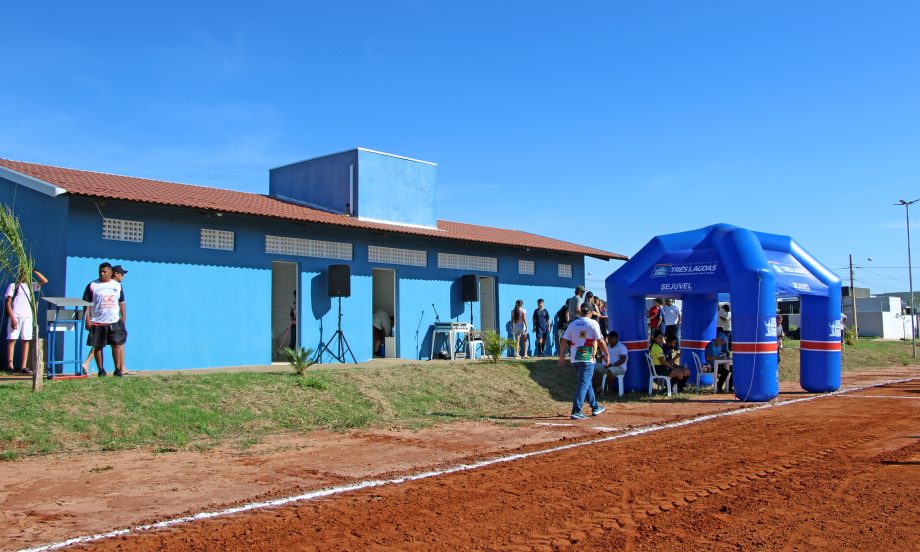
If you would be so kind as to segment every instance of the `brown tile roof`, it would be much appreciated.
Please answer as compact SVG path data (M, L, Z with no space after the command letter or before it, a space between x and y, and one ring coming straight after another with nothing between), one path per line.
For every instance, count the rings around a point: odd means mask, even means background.
M79 170L9 160L0 158L1 166L63 189L74 195L142 202L309 222L446 239L535 249L584 255L606 260L628 258L619 254L519 231L439 220L436 229L432 229L366 221L344 215L326 212L282 201L265 195Z

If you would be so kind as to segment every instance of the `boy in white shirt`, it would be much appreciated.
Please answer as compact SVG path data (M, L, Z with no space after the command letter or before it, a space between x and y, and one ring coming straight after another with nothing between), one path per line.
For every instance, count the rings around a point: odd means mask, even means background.
M17 341L21 341L21 364L19 372L25 374L32 374L31 370L26 367L30 342L33 338L33 328L34 324L32 308L33 292L38 292L48 281L39 271L32 270L37 279L30 288L25 272L21 274L17 282L8 285L5 295L5 308L8 319L7 331L8 349L8 371L13 372L15 345Z

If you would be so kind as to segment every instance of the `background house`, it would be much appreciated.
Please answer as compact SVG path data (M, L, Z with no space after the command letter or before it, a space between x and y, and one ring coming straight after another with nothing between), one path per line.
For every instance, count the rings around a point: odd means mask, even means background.
M540 297L552 315L584 280L584 257L626 259L618 254L519 231L437 220L435 198L436 164L364 149L355 149L272 169L268 196L48 166L0 159L0 200L17 212L39 268L50 280L44 295L80 297L87 283L96 278L99 262L125 265L129 339L127 366L133 370L194 368L271 363L277 347L277 338L288 325L291 305L299 312L298 343L316 350L337 328L337 303L327 295L329 265L349 264L351 295L342 300L344 333L358 362L372 358L372 313L381 308L393 317L397 357L428 358L435 311L442 321L472 322L477 328L504 330L516 299L523 299L529 315ZM481 301L463 302L460 278L468 273L479 277Z

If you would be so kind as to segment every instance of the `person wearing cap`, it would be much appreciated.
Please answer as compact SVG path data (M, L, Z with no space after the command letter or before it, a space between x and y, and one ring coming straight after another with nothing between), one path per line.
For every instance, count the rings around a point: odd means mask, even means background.
M113 361L115 365L114 375L118 377L123 376L123 346L126 336L124 329L126 310L124 294L120 283L113 279L113 268L110 263L106 262L99 265L99 278L88 284L84 292L83 300L92 304L84 309L85 323L89 332L88 343L92 348L100 377L108 375L103 366L103 350L107 344L112 348Z
M716 337L706 346L704 354L707 363L712 366L714 361L728 359L729 355L725 348L726 340L726 336L722 333L717 333ZM733 381L730 377L730 370L723 364L719 369L716 390L717 393L722 393L726 378L728 378L728 390L733 391Z
M584 305L588 306L589 310L588 317L597 321L598 319L598 309L596 303L597 299L593 292L587 291L584 297Z
M128 335L124 318L124 314L119 322L124 333L124 341L123 346L119 348L119 353L121 356L120 362L123 374L131 374L133 373L124 367L124 357L125 353L124 348ZM123 265L115 265L113 268L113 280L123 285L123 281L128 271L121 266ZM122 312L126 314L126 308ZM115 349L113 349L113 354L115 353Z
M576 320L580 315L580 309L584 302L585 288L583 285L578 285L575 289L575 295L568 300L568 316L569 322Z
M564 350L571 347L570 358L572 365L576 370L578 379L570 419L582 420L588 417L581 411L586 400L592 409L592 416L596 416L604 412L605 408L597 403L592 384L592 379L595 369L595 362L598 346L601 350L605 369L610 367L610 355L597 321L587 317L590 310L586 305L582 305L579 312L581 316L570 322L563 336L558 359L558 363L561 368L565 365L565 354Z

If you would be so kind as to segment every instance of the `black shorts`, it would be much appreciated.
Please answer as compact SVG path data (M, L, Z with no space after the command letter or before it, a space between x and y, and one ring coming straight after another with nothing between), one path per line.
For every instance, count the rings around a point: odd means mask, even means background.
M127 333L124 323L120 321L115 323L107 325L94 325L90 328L87 341L87 345L96 349L103 349L106 345L117 346L123 345L127 339Z
M665 376L670 377L674 369L664 365L655 365L655 369L656 375L661 376Z

